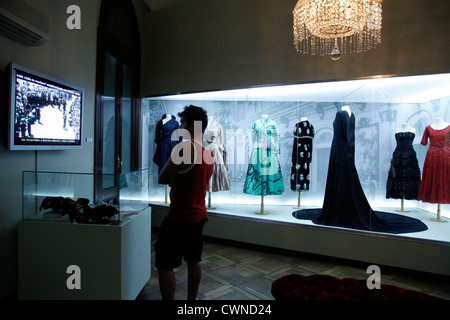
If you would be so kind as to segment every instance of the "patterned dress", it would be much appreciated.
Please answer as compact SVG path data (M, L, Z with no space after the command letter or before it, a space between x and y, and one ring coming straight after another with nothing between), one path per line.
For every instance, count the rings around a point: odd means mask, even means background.
M418 200L425 202L431 203L450 204L450 198L450 125L445 128L440 130L434 130L431 126L427 126L424 132L421 144L426 145L429 138L430 141L430 145L425 160L422 175L422 180L419 191Z
M227 169L226 156L224 156L226 153L223 129L220 123L213 119L208 121L207 129L205 129L204 136L205 141L207 142L209 147L212 151L214 156L214 161L213 172L211 177L208 191L215 192L225 190L230 190L230 183Z
M306 120L296 124L293 133L294 137L292 157L291 168L291 179L290 183L292 191L296 191L309 190L310 184L310 166L312 157L312 153L314 133L314 127Z
M280 139L279 130L276 122L268 118L263 117L255 121L252 127L252 136L253 148L251 153L249 165L244 185L243 192L247 194L258 195L278 195L284 193L284 188L281 168L279 160L280 148Z
M415 135L413 132L399 132L395 134L397 145L393 153L386 186L386 198L402 199L413 200L417 199L417 195L420 187L420 171L416 154L412 145Z

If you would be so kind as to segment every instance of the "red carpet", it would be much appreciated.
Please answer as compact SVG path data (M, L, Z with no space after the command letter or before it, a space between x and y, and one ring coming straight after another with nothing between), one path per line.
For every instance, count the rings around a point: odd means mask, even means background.
M271 291L275 300L443 300L420 292L405 289L391 285L381 284L379 289L368 289L366 280L360 280L347 278L341 279L326 275L318 275L304 276L295 274L291 274L278 279L273 282Z

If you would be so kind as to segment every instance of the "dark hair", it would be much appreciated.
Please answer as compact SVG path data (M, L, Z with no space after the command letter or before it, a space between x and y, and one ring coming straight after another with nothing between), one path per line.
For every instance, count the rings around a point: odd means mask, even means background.
M207 112L202 108L197 106L191 105L188 106L186 106L182 112L178 113L179 118L180 117L184 117L188 124L192 124L196 121L201 121L202 123L202 133L204 132L207 126L208 122Z

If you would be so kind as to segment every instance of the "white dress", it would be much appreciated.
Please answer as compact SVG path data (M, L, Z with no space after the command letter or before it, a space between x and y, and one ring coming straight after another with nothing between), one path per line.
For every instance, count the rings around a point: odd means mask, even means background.
M204 140L208 143L208 147L213 151L214 159L213 173L212 174L208 191L213 192L221 191L226 190L230 190L230 183L227 169L226 156L224 158L224 154L226 153L224 142L224 135L222 126L214 118L208 121L208 125L204 132Z

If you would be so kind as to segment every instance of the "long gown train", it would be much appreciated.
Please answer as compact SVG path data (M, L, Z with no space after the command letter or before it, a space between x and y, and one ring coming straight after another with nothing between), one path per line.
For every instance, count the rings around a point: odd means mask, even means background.
M331 149L325 195L322 209L307 209L293 212L294 218L311 220L317 224L365 230L390 233L403 233L423 231L427 229L426 225L416 219L396 214L377 211L373 211L363 191L354 162L355 148L355 117L353 113L350 115L344 111L338 111L335 119L333 123L334 133Z

